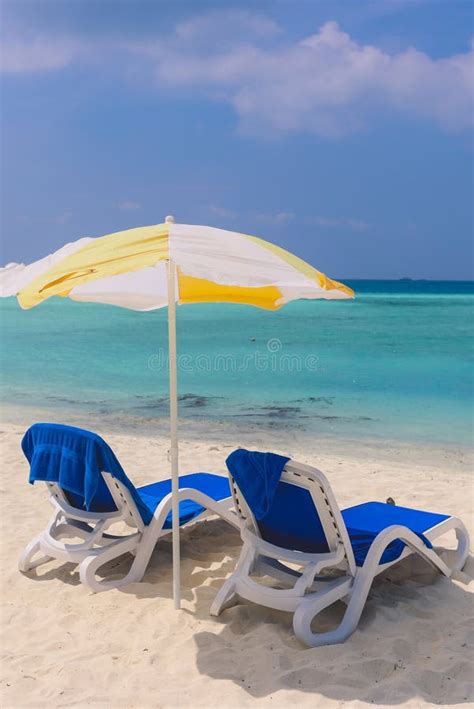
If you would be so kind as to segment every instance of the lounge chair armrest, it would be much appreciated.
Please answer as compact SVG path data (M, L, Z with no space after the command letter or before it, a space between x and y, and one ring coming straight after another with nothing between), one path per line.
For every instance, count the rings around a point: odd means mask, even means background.
M368 568L372 566L378 566L383 553L389 544L398 538L414 551L418 553L442 573L449 578L452 574L452 569L443 562L439 555L427 546L419 536L407 527L400 525L391 525L379 533L372 543L362 568Z
M49 499L51 503L56 509L69 518L86 522L98 522L104 520L122 519L122 515L120 511L117 510L109 512L96 512L84 510L83 511L71 506L65 501L61 500L60 502L54 497L50 496Z
M240 525L234 512L224 509L223 502L226 500L232 500L231 496L217 501L198 490L189 486L188 488L180 488L178 492L178 501L190 500L200 505L204 508L213 512L221 516L238 529L240 529ZM172 491L161 500L154 512L154 519L163 523L168 514L172 508Z

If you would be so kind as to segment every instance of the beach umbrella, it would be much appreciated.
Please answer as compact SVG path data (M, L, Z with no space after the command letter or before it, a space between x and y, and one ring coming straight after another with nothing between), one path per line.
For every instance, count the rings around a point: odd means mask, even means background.
M301 259L276 245L257 237L205 226L179 224L169 215L162 224L125 230L96 238L83 238L66 245L54 253L29 265L11 264L0 270L0 296L16 295L21 308L30 309L52 296L68 297L73 300L108 304L144 311L168 306L170 425L170 448L172 491L173 591L175 607L180 608L180 572L178 478L178 414L176 340L176 304L215 302L244 303L273 311L295 299L346 299L355 296L350 288L329 278Z

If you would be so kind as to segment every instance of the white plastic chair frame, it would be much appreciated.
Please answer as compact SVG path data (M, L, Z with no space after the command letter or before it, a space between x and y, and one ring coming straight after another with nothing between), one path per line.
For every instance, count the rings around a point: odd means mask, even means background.
M145 525L128 489L110 474L103 471L103 476L117 508L114 512L90 512L75 508L68 501L62 489L55 483L46 483L54 513L46 528L26 546L19 560L19 571L26 572L52 559L58 559L79 564L80 581L94 592L121 587L142 579L157 541L162 537L171 533L171 529L164 529L163 526L172 506L172 494L166 495L159 504L150 523ZM214 514L218 515L235 527L240 528L239 520L233 509L233 500L231 496L218 502L194 488L181 488L179 492L179 501L192 500L204 507L204 511L190 522L194 523ZM127 552L133 553L134 559L128 572L123 578L112 580L99 580L96 575L101 566ZM113 524L122 521L135 532L123 535L107 534L106 530ZM76 537L83 539L81 543L68 543L62 540Z
M382 531L373 542L362 567L357 567L346 527L330 485L324 474L311 466L289 461L282 474L281 481L308 490L319 516L329 548L328 553L307 553L285 549L264 541L261 537L255 520L234 479L230 475L231 487L236 510L242 521L241 533L243 546L236 568L219 591L211 607L211 614L217 616L225 609L237 603L239 597L264 606L293 613L293 626L296 636L305 644L312 647L340 643L347 639L356 629L374 577L410 554L415 552L446 576L465 582L466 576L460 573L469 554L469 535L461 520L451 517L425 532L425 536L432 542L450 530L455 530L458 544L453 560L449 567L434 550L427 547L418 536L405 526L393 525ZM339 600L345 601L347 607L341 622L335 629L321 633L311 631L312 620L323 610ZM400 557L392 562L381 564L380 560L387 546L396 539L402 540L406 546ZM283 589L269 587L258 582L250 576L267 576L291 586ZM319 576L323 570L332 570L340 575ZM301 565L303 572L297 571L282 562Z

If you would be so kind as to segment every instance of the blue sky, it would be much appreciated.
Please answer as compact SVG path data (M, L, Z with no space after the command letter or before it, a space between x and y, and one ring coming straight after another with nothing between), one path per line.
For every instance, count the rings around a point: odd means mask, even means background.
M323 1L191 2L93 1L3 0L2 80L2 262L34 260L72 240L138 225L157 223L171 212L179 222L204 223L256 234L288 248L331 275L342 278L428 278L467 279L473 277L472 4L463 0Z

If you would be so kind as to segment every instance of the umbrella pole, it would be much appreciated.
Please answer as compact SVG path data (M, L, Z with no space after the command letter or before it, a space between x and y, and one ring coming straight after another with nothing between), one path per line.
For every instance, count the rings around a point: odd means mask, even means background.
M175 609L180 609L181 605L180 598L180 538L179 515L179 496L178 449L178 410L177 377L176 330L176 296L175 289L176 267L172 260L168 260L168 329L169 351L169 384L170 406L170 449L172 492L172 533L173 567L173 597Z

